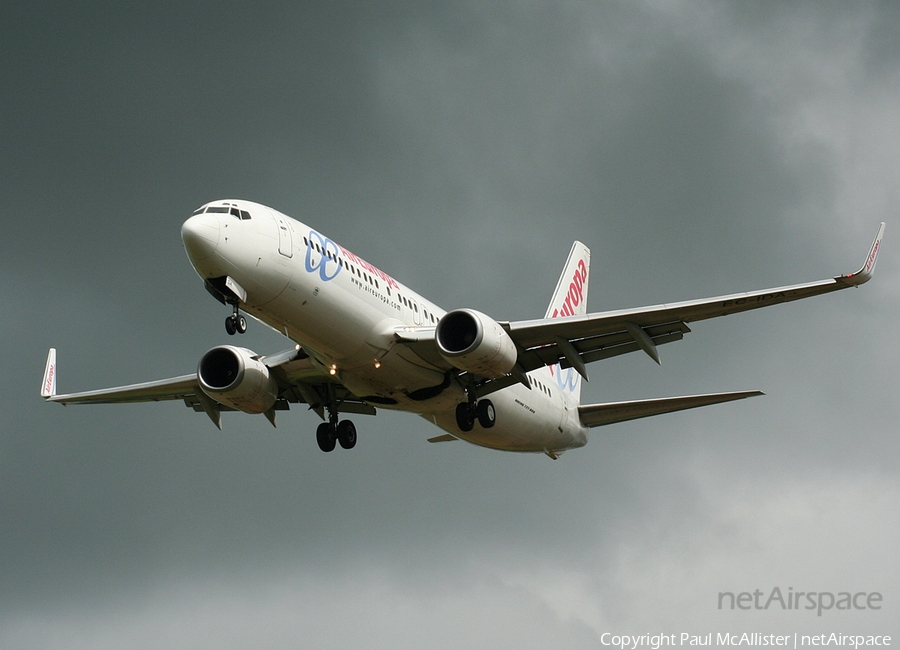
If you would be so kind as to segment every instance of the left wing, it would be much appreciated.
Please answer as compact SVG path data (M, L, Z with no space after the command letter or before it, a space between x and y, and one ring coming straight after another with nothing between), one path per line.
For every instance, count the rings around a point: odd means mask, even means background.
M104 404L149 402L180 400L198 412L206 412L215 425L221 430L221 412L235 410L210 398L202 389L196 373L161 380L69 394L57 394L56 385L57 371L56 350L52 347L48 354L40 395L47 401L64 404ZM279 394L274 406L265 414L275 426L275 411L289 409L289 403L306 403L323 418L326 401L335 401L338 411L375 415L375 408L355 396L342 385L316 367L302 349L293 348L280 353L259 358L275 378L279 388Z
M56 391L57 366L56 361L56 348L51 348L49 352L42 385L41 396L50 402L56 402L64 404L95 404L128 403L182 399L191 396L200 389L196 374L185 375L168 379L84 392L58 395Z

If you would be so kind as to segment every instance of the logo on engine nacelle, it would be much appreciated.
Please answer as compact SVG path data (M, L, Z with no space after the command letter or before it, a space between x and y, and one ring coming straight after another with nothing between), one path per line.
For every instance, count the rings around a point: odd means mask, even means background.
M333 279L340 273L342 266L338 260L338 248L334 241L321 235L310 229L305 260L306 271L311 273L318 272L320 278L324 283Z

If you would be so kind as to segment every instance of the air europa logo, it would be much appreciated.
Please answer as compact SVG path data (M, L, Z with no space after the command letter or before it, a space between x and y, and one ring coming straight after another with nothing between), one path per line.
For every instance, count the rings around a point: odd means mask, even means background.
M353 253L342 246L339 246L340 250L348 259L361 267L373 275L377 276L389 286L399 290L400 287L396 280L368 262Z
M338 262L338 247L333 241L310 229L308 240L305 262L306 271L311 273L318 272L319 276L323 282L327 282L335 278L340 272L342 267ZM314 261L314 257L319 258Z
M575 372L573 368L568 368L564 371L559 363L549 367L552 376L555 378L560 389L570 392L574 392L578 386L580 381L580 376Z
M55 365L50 365L48 369L46 382L45 385L45 392L49 394L52 390L54 381L55 371Z
M880 241L877 241L873 247L869 257L865 266L866 272L870 271L874 265L874 264L880 244Z
M555 308L551 316L553 318L561 316L570 316L575 315L575 308L579 306L584 299L583 289L587 278L587 269L584 260L580 258L562 305L558 308Z

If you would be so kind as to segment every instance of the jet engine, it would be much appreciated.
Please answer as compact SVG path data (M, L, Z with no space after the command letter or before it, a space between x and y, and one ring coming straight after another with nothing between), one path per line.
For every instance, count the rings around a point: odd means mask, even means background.
M250 414L258 414L267 411L274 405L278 392L278 387L268 368L259 359L255 353L247 349L227 345L213 348L203 356L198 366L198 380L202 389L209 397L222 404Z
M515 344L500 324L481 312L469 309L460 309L445 314L438 323L435 334L436 342L443 357L456 368L486 377L497 378L507 375L511 372L517 360L517 350Z

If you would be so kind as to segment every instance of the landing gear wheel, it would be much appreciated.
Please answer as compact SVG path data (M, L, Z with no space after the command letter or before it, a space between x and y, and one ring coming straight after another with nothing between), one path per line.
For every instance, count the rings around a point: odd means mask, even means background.
M242 334L247 331L247 321L243 315L239 315L236 319L235 325L235 329L237 333Z
M335 431L331 424L322 422L318 427L316 433L316 437L319 448L324 452L330 452L335 449L336 443Z
M228 335L234 335L237 330L234 317L230 316L225 319L225 328Z
M483 428L488 429L494 426L496 422L496 414L494 406L490 400L482 400L477 403L476 412L478 421Z
M337 427L337 438L342 448L349 450L355 446L357 441L357 434L355 426L350 420L344 420L339 423Z
M475 413L473 408L467 403L459 403L456 408L456 420L458 428L463 432L467 432L473 430L475 419Z

